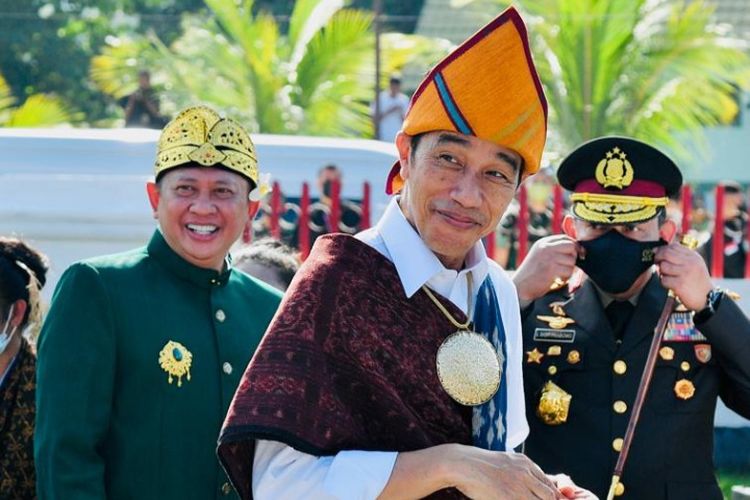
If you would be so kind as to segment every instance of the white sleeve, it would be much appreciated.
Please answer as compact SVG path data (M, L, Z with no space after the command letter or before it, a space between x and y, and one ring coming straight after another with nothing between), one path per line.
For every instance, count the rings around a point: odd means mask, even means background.
M324 456L320 457L300 452L280 442L263 440L257 440L255 447L252 478L253 497L259 500L283 498L288 500L307 498L322 500L346 499L361 500L375 499L383 490L389 479L398 454L397 452L343 451L333 456Z

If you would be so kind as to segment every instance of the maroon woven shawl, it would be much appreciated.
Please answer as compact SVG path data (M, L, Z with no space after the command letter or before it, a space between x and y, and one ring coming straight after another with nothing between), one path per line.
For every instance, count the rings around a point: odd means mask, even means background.
M435 358L439 344L455 329L422 290L407 300L394 265L375 250L349 235L331 235L318 238L309 258L298 272L265 336L244 375L230 408L219 439L219 457L241 497L252 498L251 481L254 440L263 439L283 442L302 452L322 456L345 450L412 451L444 443L471 443L471 409L455 403L443 390L436 375ZM465 316L447 300L442 301L460 322Z

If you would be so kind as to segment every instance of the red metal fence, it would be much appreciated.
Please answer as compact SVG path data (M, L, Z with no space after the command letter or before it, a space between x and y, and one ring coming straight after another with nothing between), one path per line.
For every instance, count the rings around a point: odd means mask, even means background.
M326 232L333 228L353 233L371 227L371 185L363 183L361 199L355 201L343 200L341 196L341 184L336 180L332 184L330 199L312 202L309 184L303 182L300 199L296 200L284 200L280 184L274 183L269 200L261 205L262 218L254 223L254 231L267 234L278 239L290 239L299 250L301 258L306 259L316 234L320 234L321 229L310 217L316 210L324 213ZM715 202L713 208L714 222L709 243L711 258L709 269L712 276L720 278L724 276L724 215L723 210L725 193L723 185L717 185L713 190ZM529 214L527 188L521 184L517 196L519 207L515 230L516 265L520 264L529 252ZM680 221L676 221L682 234L694 231L692 221L694 210L692 186L684 185L678 205L682 216ZM564 192L559 185L554 185L552 192L550 234L562 233L562 222L566 208ZM342 205L357 211L358 223L351 227L342 225ZM497 237L493 232L483 240L488 254L493 259L499 250ZM744 277L750 278L750 259L745 259ZM750 231L745 231L746 245L750 248Z

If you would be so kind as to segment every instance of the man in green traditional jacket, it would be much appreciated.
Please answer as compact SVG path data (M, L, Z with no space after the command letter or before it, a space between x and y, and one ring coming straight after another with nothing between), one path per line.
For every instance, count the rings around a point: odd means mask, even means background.
M216 440L224 417L241 376L281 300L279 292L231 267L227 252L257 209L258 171L253 144L243 127L205 107L186 109L162 130L155 167L156 183L147 183L148 196L160 226L146 247L115 255L95 258L76 263L64 273L57 288L39 342L35 454L38 492L40 499L198 499L221 498L235 495L215 456Z

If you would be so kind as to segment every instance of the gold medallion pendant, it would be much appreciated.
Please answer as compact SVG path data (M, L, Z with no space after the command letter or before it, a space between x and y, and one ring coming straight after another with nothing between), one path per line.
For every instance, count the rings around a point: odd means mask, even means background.
M168 373L168 381L171 385L173 381L173 377L177 377L177 386L181 388L182 382L182 377L185 376L187 381L190 381L190 370L192 362L192 353L181 343L169 340L159 353L159 363L162 369Z
M463 405L472 406L480 405L490 400L499 389L502 373L502 354L497 353L490 341L483 336L475 332L467 330L460 330L448 336L439 347L436 360L437 372L440 383L448 395L457 402Z

